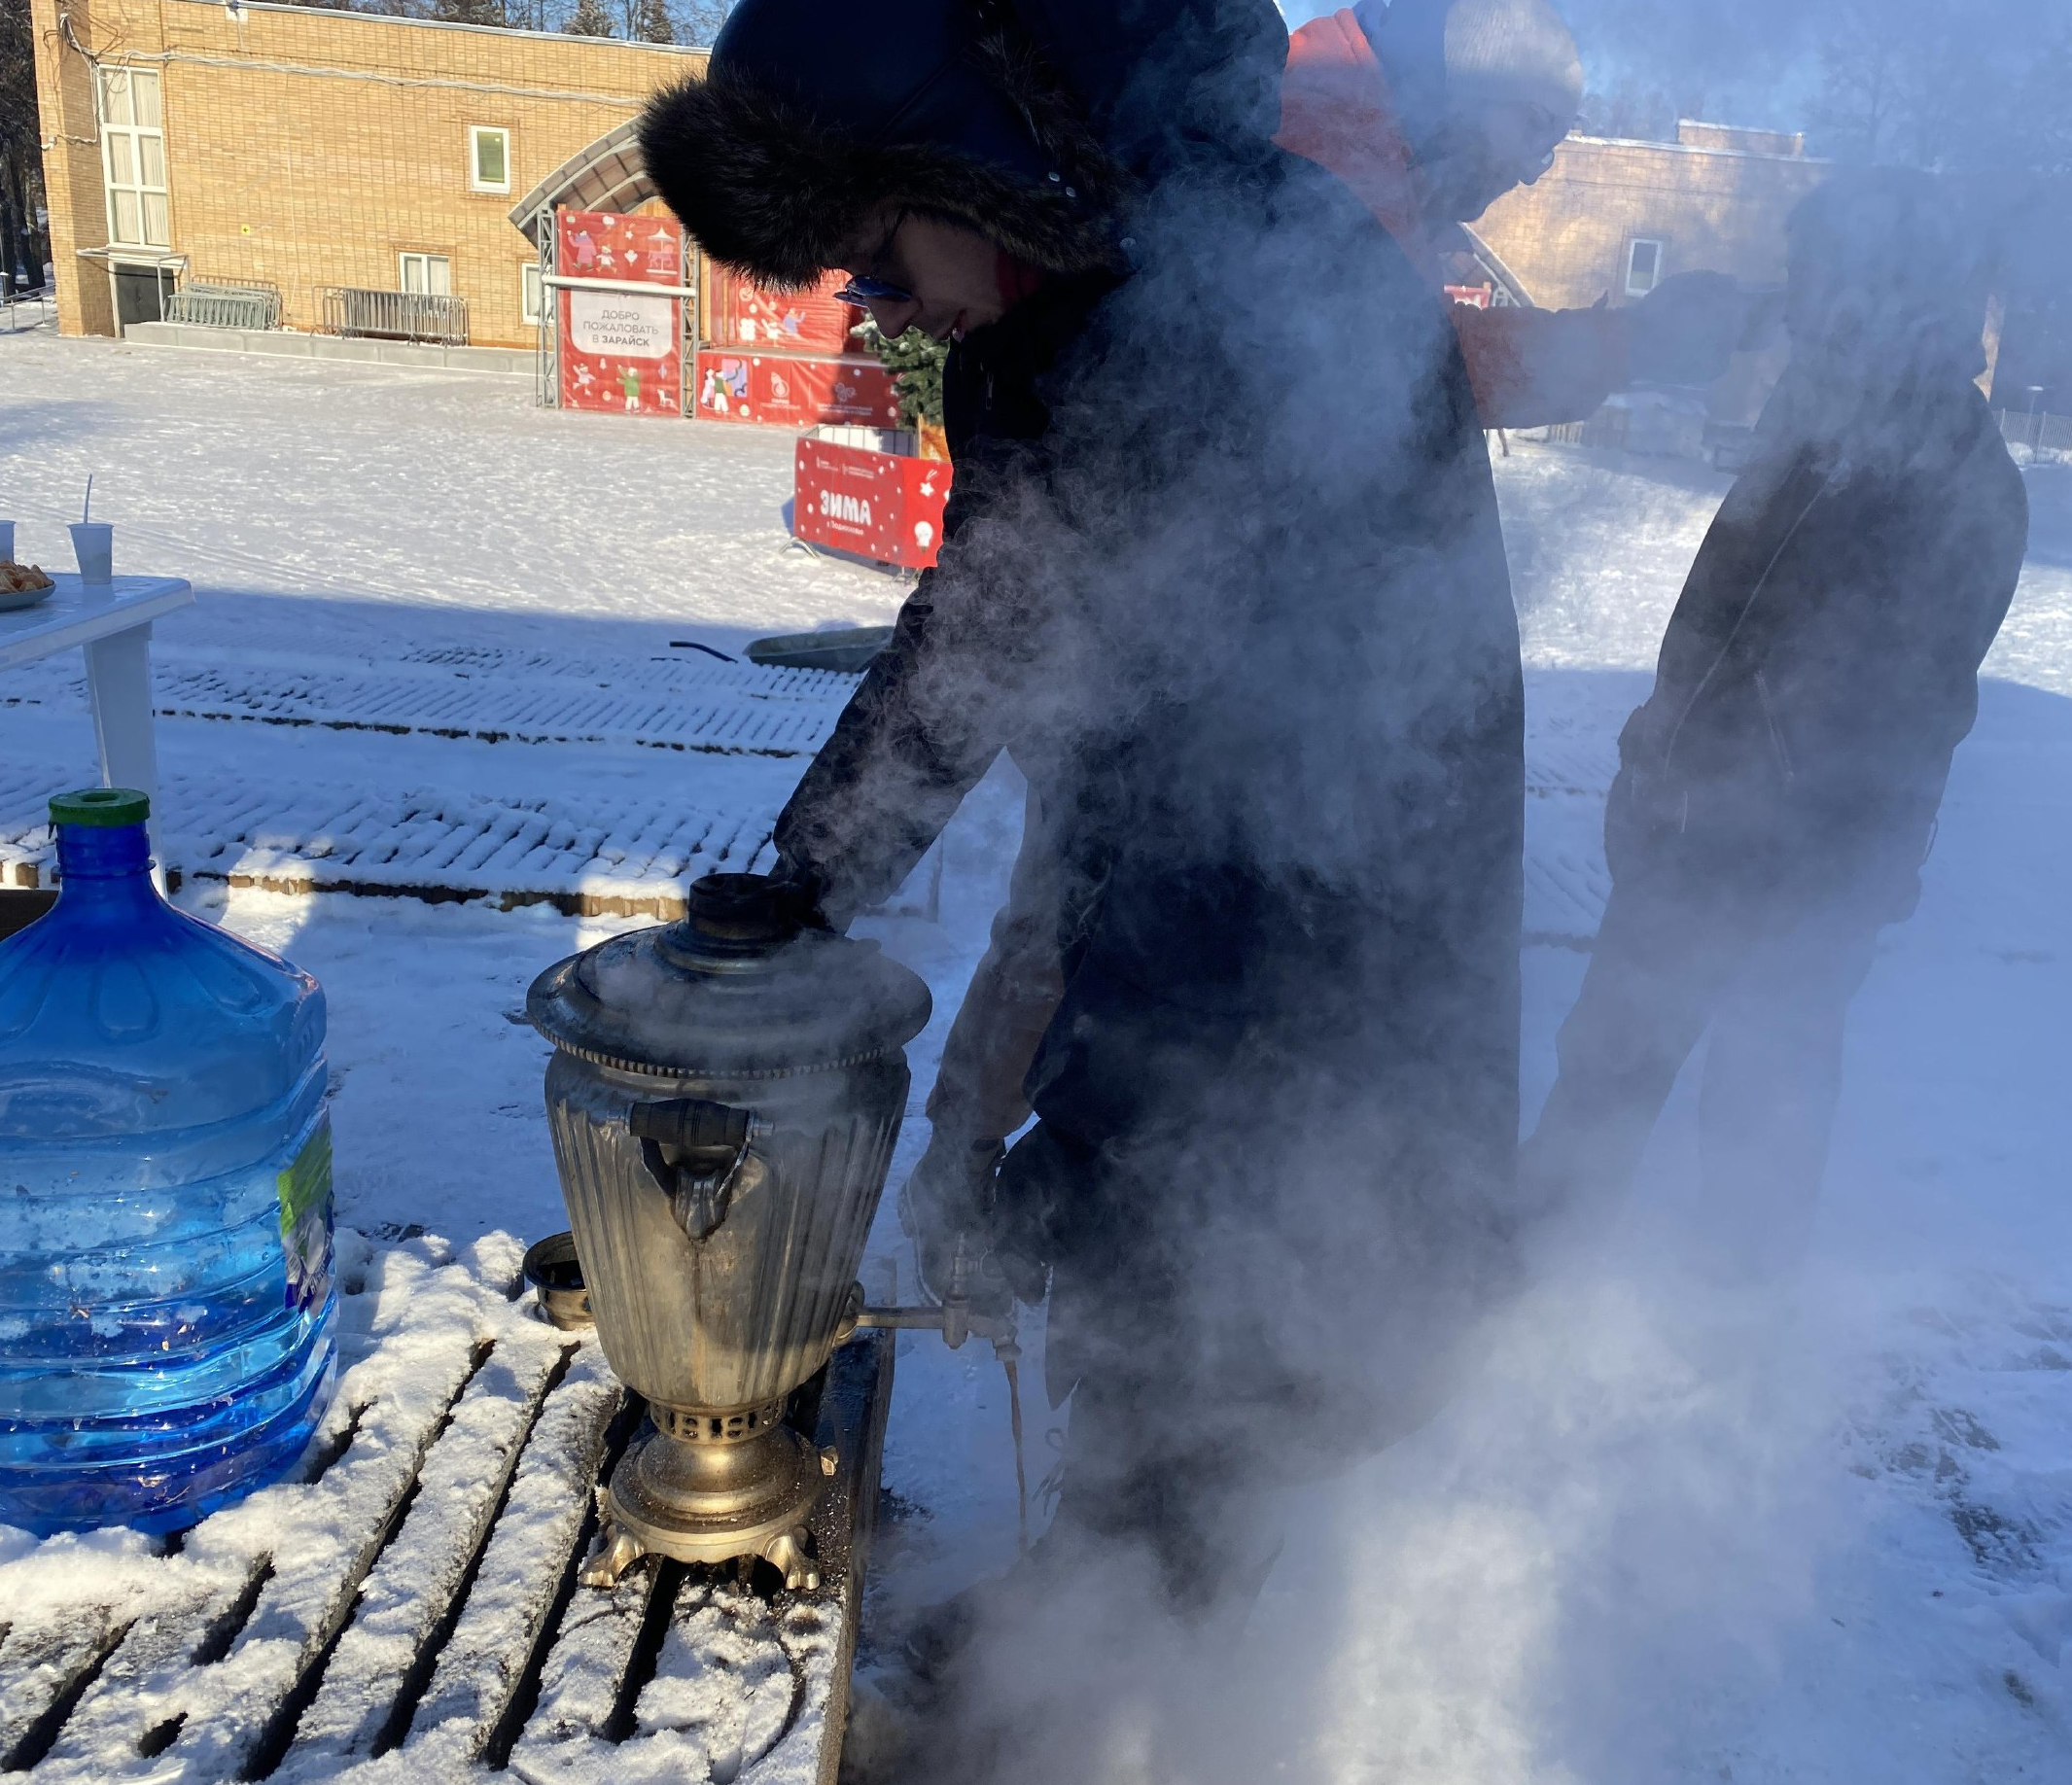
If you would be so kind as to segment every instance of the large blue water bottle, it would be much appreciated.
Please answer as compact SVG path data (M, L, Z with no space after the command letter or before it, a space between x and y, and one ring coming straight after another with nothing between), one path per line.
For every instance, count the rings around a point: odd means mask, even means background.
M334 1355L330 1131L324 1105L325 998L311 977L162 901L151 881L144 794L99 788L52 800L62 890L51 913L0 946L0 1522L40 1533L123 1522L158 1532L181 1527L288 1467L303 1447L328 1392Z

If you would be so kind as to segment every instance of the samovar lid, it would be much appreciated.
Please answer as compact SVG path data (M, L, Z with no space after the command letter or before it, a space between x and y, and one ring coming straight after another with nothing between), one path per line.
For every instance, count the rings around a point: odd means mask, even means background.
M534 980L527 997L527 1018L560 1049L610 1067L672 1076L762 1077L839 1067L903 1046L930 1019L931 997L920 976L883 956L876 943L802 928L763 876L720 873L694 882L684 921L626 933L560 962Z

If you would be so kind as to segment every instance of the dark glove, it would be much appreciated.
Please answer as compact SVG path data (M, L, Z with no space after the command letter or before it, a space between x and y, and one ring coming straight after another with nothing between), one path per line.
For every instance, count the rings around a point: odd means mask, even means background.
M1709 384L1722 375L1749 330L1754 300L1730 275L1697 270L1668 278L1628 310L1628 375L1636 382L1690 386Z
M767 878L773 894L784 913L804 928L829 931L834 928L824 909L827 884L817 871L781 856Z
M1005 1151L1001 1140L969 1140L937 1132L899 1194L898 1212L902 1229L914 1244L924 1291L936 1303L949 1299L959 1280L972 1314L1004 1317L1016 1298L1034 1305L1043 1297L1041 1269L1002 1256L999 1243L998 1169ZM1033 1280L1036 1285L1034 1295L1023 1293Z

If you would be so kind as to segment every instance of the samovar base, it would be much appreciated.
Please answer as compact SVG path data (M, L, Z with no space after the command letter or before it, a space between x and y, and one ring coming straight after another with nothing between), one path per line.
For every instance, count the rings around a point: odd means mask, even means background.
M819 1585L818 1569L808 1553L807 1519L834 1469L835 1459L783 1421L781 1403L746 1414L720 1415L655 1406L599 1496L603 1524L598 1545L584 1564L580 1580L590 1587L611 1587L641 1556L657 1555L687 1562L721 1563L743 1558L764 1558L779 1570L790 1590L811 1590Z

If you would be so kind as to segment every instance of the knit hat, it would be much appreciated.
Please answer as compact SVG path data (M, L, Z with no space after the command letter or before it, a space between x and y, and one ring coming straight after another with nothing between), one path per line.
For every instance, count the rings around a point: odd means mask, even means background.
M1385 9L1375 0L1362 0L1354 14L1391 78L1400 103L1409 116L1499 103L1529 103L1563 123L1576 114L1583 96L1583 71L1574 38L1549 0L1396 0Z
M1106 159L1069 109L1030 86L1032 59L987 28L985 14L968 0L905 0L894 27L875 12L837 0L738 0L714 45L706 76L665 89L650 99L638 124L642 157L659 193L709 256L778 289L806 287L840 260L859 229L884 208L921 211L967 226L1017 259L1054 272L1076 273L1113 262Z

